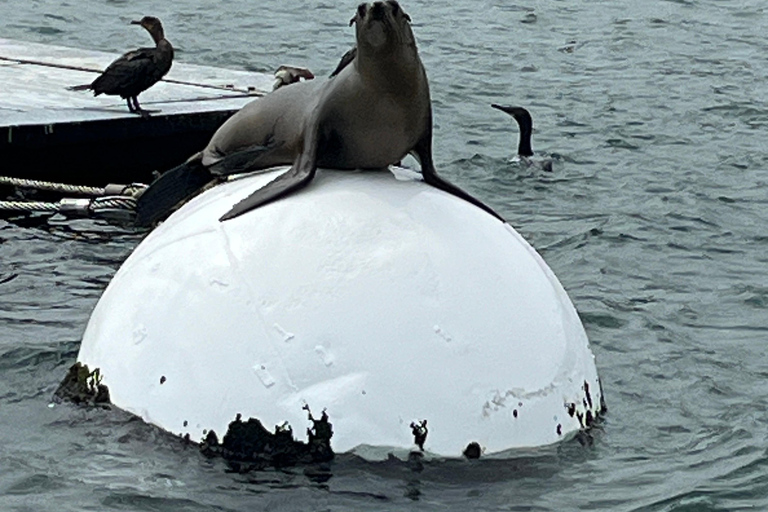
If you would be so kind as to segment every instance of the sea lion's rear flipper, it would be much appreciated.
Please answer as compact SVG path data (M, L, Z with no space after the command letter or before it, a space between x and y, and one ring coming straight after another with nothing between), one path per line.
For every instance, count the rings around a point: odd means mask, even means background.
M138 200L135 224L139 227L148 227L168 217L175 209L208 186L224 176L263 169L275 165L275 161L270 161L274 151L282 146L283 142L277 143L271 136L264 145L254 146L235 152L206 167L202 163L202 155L198 154L183 164L166 172L153 182Z
M274 160L274 151L282 147L285 142L276 142L272 136L262 145L253 146L239 150L224 157L207 167L213 175L225 176L264 169L276 165L281 162L286 163L281 159Z
M437 175L432 159L431 146L431 132L415 146L413 150L420 162L422 171L422 175L424 182L439 189L447 192L471 203L489 213L503 222L506 222L504 218L497 214L493 209L460 188Z
M196 194L208 184L217 179L202 164L201 157L197 155L186 162L166 172L149 185L137 201L135 225L139 227L149 227L165 218L180 205Z
M218 220L222 221L229 220L249 211L274 201L306 186L314 177L317 166L317 125L312 122L310 127L305 130L303 152L299 155L290 169L250 195L238 203L229 211Z

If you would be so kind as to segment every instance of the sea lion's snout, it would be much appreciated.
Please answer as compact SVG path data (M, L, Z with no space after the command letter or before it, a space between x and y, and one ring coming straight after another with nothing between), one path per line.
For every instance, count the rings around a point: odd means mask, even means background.
M365 20L372 21L385 21L389 12L393 21L402 18L409 22L411 21L410 16L404 12L396 0L387 0L385 1L377 1L370 4L366 3L362 3L358 6L356 14L350 21L350 26L356 22Z
M380 20L384 18L386 13L384 2L376 1L371 5L370 11L371 19Z

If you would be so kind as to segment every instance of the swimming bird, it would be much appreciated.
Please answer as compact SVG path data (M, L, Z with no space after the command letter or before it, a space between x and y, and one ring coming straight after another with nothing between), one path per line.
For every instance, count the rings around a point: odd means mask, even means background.
M498 104L491 104L492 107L502 111L512 116L516 121L519 127L518 154L520 160L529 166L535 166L540 168L545 171L552 172L552 159L535 160L531 158L534 154L531 145L531 139L533 123L529 111L522 107L500 105Z
M146 90L160 80L171 69L174 53L172 45L165 37L162 25L158 17L146 16L139 21L131 21L131 24L140 25L149 32L156 44L155 48L141 48L126 53L110 64L102 74L91 83L68 88L72 90L92 90L95 97L101 94L118 95L127 101L129 111L146 116L148 112L141 108L137 98L140 93Z

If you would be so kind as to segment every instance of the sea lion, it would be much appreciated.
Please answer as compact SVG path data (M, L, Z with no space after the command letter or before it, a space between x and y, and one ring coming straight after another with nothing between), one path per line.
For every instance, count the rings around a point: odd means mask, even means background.
M228 220L308 185L319 166L345 170L387 168L412 152L420 162L424 181L474 204L503 221L491 208L437 175L432 159L432 119L430 95L426 73L418 55L409 17L395 0L361 3L350 23L356 26L356 49L334 77L291 84L247 105L221 126L203 152L181 167L194 168L190 178L185 169L173 169L169 177L161 176L158 193L151 194L160 202L176 204L178 197L162 197L164 193L188 192L206 182L206 174L219 176L245 172L292 163L289 170L236 205L219 220ZM163 215L145 199L151 188L140 198L137 223L141 224Z

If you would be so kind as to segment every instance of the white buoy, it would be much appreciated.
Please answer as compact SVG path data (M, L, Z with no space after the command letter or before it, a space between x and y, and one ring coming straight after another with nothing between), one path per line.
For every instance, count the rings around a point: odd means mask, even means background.
M460 456L469 443L478 442L486 454L550 444L573 435L600 410L601 393L594 359L577 313L557 279L539 255L514 229L469 203L413 179L394 179L391 173L322 171L306 189L229 221L217 220L237 202L276 177L284 169L225 183L196 197L146 237L119 269L94 310L85 332L78 361L100 369L114 404L166 430L198 440L211 428L221 436L238 413L259 419L269 429L288 420L299 438L308 423L305 403L317 414L326 408L335 432L330 444L337 453L364 447L411 449L415 444L410 422L429 421L425 450L440 456Z

